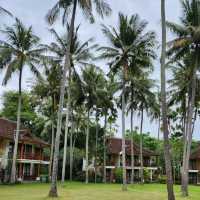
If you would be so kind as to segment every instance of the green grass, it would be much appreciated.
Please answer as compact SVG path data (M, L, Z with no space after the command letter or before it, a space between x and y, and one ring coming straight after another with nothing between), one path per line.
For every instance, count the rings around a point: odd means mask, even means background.
M139 185L129 186L127 192L121 192L121 185L113 184L90 184L86 185L83 183L74 183L76 182L71 183L67 182L64 186L59 185L58 188L59 196L58 200L165 200L167 196L166 195L166 185L154 184ZM26 184L12 185L8 186L2 185L0 187L0 200L47 200L52 199L47 197L49 189L50 184L30 183ZM177 200L185 199L194 200L200 200L200 187L196 186L190 186L190 198L181 198L180 192L180 186L175 186Z

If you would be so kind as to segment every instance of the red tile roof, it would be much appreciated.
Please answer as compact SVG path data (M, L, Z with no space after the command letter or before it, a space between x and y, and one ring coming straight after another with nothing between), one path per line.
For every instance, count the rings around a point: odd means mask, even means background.
M14 133L16 132L16 128L17 124L15 121L7 120L9 119L0 118L0 136L1 138L5 138L10 140L14 140ZM19 139L19 142L25 142L27 143L40 145L44 147L48 147L49 145L49 144L37 137L32 135L29 129L22 127L21 128Z
M119 154L122 150L122 139L120 138L108 138L107 141L107 149L108 153L113 154ZM158 156L159 154L153 151L143 148L143 156ZM126 146L126 153L127 155L131 155L131 140L127 140L127 138L125 142ZM139 155L140 149L138 144L134 143L133 146L134 150L134 154L137 155Z

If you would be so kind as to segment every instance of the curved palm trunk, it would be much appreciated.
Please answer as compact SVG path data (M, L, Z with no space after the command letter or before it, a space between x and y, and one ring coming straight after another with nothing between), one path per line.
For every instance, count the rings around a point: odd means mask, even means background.
M125 143L125 76L124 74L123 83L122 99L122 162L123 168L122 166L123 170L123 181L122 190L125 191L127 190L127 186L126 173L126 158Z
M104 129L103 144L103 182L106 183L106 137L107 123L107 111L105 114L104 125Z
M142 107L141 113L141 117L140 132L140 170L141 184L145 183L144 182L144 178L143 167L144 169L143 162L143 132L142 134L143 130L143 109Z
M134 144L134 139L133 124L133 110L131 107L131 184L135 183L134 182L134 147L133 142Z
M58 164L59 150L60 140L62 121L62 115L64 99L65 87L67 76L66 78L67 69L71 68L70 67L70 48L73 34L75 19L77 4L77 0L74 0L74 5L72 15L69 32L67 40L68 40L66 52L65 62L64 65L63 74L61 82L60 95L59 105L57 118L57 129L55 143L55 147L53 164L52 177L51 183L51 187L49 193L49 197L56 197L58 196L57 189L57 176Z
M88 111L87 121L88 120L87 126L86 137L86 170L85 183L88 184L88 178L89 180L88 171L88 164L89 166L88 161L88 155L89 151L88 150L89 136L89 122L90 118L89 120L90 112L90 108Z
M184 145L183 163L182 167L182 171L181 178L182 176L181 182L181 186L182 196L186 197L189 193L188 192L188 178L189 162L191 149L193 130L193 115L195 103L196 87L196 70L198 66L198 56L196 55L195 67L194 68L192 78L191 88L189 93L188 112L186 120L186 131Z
M162 46L161 65L161 99L162 119L163 126L164 142L164 148L165 166L167 178L167 186L168 196L168 200L175 200L174 192L173 187L173 181L171 159L170 151L169 136L168 124L167 117L167 112L166 93L166 78L165 71L166 47L166 25L165 6L165 0L161 0L161 8L162 28Z
M17 157L18 145L20 129L21 117L21 110L22 94L22 85L21 87L22 81L22 68L20 69L19 80L19 91L18 102L17 119L17 125L16 134L14 134L15 136L14 145L14 149L12 163L11 173L10 182L14 184L16 181L16 163Z
M67 107L66 116L65 129L64 144L64 150L63 159L62 174L62 183L64 183L65 179L66 162L67 156L67 143L68 133L69 129L68 131L69 121L70 112L71 98L71 83L70 85L71 81L71 66L68 71L69 71L68 76L68 92L67 90L68 94Z

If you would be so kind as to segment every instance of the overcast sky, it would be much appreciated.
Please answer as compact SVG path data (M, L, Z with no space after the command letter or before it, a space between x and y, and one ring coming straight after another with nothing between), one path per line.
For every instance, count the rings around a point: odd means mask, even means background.
M130 15L138 13L142 19L146 19L149 23L147 29L155 31L157 36L157 40L160 42L161 31L160 16L160 0L107 0L113 11L111 16L103 20L96 16L96 23L92 25L85 21L85 20L79 11L76 20L76 24L81 24L80 31L79 30L80 39L85 40L89 38L94 37L97 44L101 45L107 42L101 32L101 28L100 24L105 23L103 24L109 25L116 26L118 22L118 13L121 12L126 15ZM22 22L28 26L32 25L33 27L34 33L38 35L41 39L43 43L48 43L53 40L52 36L48 31L49 26L45 23L44 17L48 10L55 4L56 0L0 0L0 6L5 8L12 12L14 16L18 17ZM167 20L170 21L178 22L181 14L181 5L179 0L166 0L166 8ZM150 123L148 119L145 116L144 128L144 132L151 132L152 135L156 136L157 132L157 122ZM2 95L3 91L10 89L18 89L17 85L18 80L16 75L11 80L6 87L0 87L0 95ZM29 81L27 80L33 79L28 70L24 70L23 87L25 89L29 89ZM158 61L155 61L155 69L153 74L153 78L159 80L160 73L159 69L160 67ZM2 29L4 23L11 24L14 22L9 17L1 16L0 21L0 25ZM64 33L64 29L59 21L54 27L60 34ZM118 135L121 135L121 120L120 116L116 123L119 127ZM199 127L196 127L195 134L195 138L200 139L198 132ZM106 62L102 62L101 66L104 70L104 71L108 70L106 66ZM139 120L135 117L135 122L134 126L139 126ZM126 128L130 127L129 119L127 117L126 124ZM173 36L168 32L168 40L170 40ZM1 83L3 75L1 73L0 78ZM0 35L0 39L2 39L2 35Z

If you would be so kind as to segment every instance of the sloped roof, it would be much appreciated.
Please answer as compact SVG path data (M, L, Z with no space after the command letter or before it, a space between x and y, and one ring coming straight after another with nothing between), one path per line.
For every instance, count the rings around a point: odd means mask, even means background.
M191 153L190 158L191 159L200 159L200 144L197 149Z
M0 137L5 138L10 140L14 140L14 135L16 131L17 123L14 121L3 118L0 118ZM36 144L44 147L48 147L49 145L48 143L35 136L32 135L29 129L22 127L21 128L19 136L19 142L24 142L32 144Z
M122 139L120 138L108 138L107 141L107 149L108 153L113 154L119 154L122 150ZM158 156L159 154L153 151L143 148L143 156ZM126 153L127 155L131 155L131 140L127 140L127 138L125 142L126 146ZM134 154L137 155L139 155L140 151L139 145L135 143L133 143Z

